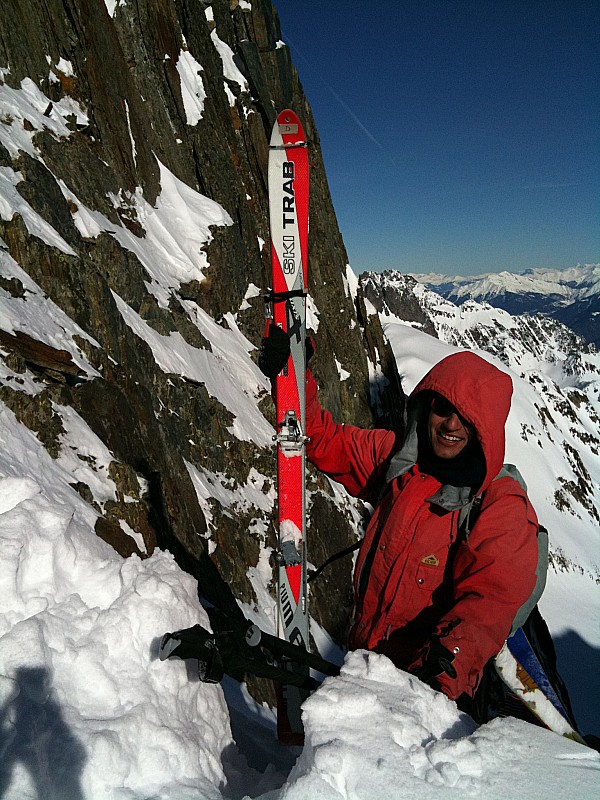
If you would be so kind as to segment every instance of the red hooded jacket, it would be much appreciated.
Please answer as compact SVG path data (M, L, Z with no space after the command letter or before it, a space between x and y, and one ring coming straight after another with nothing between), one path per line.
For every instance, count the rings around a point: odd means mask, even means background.
M494 480L503 465L505 445L505 425L513 392L510 377L474 353L462 352L447 357L431 369L410 395L405 436L385 430L368 430L334 423L331 415L320 407L315 379L307 372L307 456L320 470L375 507L357 558L354 581L355 597L354 616L348 639L349 648L368 648L388 655L401 669L417 670L427 656L430 637L435 634L454 656L455 679L444 673L438 679L446 696L456 700L463 692L473 695L486 662L500 651L516 614L533 590L537 563L537 518L521 486L509 476ZM475 429L485 459L484 478L479 488L448 486L418 468L418 422L429 414L428 390L442 394ZM458 533L459 510L476 493L484 495L476 521L467 540Z

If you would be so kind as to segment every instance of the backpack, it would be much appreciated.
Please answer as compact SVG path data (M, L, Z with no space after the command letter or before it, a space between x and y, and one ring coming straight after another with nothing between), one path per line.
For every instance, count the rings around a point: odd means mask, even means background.
M536 569L536 583L531 594L518 611L512 624L509 637L513 635L519 628L523 627L542 595L545 587L548 567L548 530L542 525L538 525L537 535L538 551L538 561ZM478 517L484 493L473 498L470 503L460 509L458 525L459 535L463 541L468 542L470 532ZM516 466L512 464L504 464L494 481L504 477L510 477L517 481L523 490L527 493L527 486L522 476Z
M531 594L518 611L512 624L508 639L518 630L522 630L533 652L540 663L551 686L566 712L567 719L576 731L573 712L567 688L557 669L557 659L553 641L547 625L540 612L537 604L543 593L547 577L549 545L547 529L539 523L537 532L538 552L538 563L536 569L536 583ZM500 679L494 666L495 656L488 663L484 669L479 686L473 698L462 696L458 702L459 708L467 712L479 723L483 723L495 716L513 716L538 725L540 721L519 702ZM468 541L469 534L477 519L484 493L474 498L468 505L462 508L459 514L459 535L462 541ZM504 464L494 480L504 477L512 477L527 493L527 486L517 467L511 464Z

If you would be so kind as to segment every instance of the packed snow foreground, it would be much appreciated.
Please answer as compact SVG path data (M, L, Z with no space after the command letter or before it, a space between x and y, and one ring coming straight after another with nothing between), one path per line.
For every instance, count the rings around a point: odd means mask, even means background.
M243 742L238 746L231 731L230 714L239 715L241 709L229 709L221 686L199 683L189 662L159 662L156 651L161 633L209 621L198 603L196 582L178 568L170 554L158 551L148 559L123 559L93 533L95 514L69 485L69 461L52 459L34 435L5 408L0 409L0 593L0 796L5 800L25 800L42 797L54 800L172 798L178 800L255 797L285 800L304 798L439 798L471 796L502 798L515 796L515 783L520 798L592 798L600 786L600 755L587 748L516 720L499 720L478 728L447 699L396 668L384 657L359 651L348 656L340 677L328 680L305 704L306 745L288 775L290 755L277 746L271 712L245 701ZM260 747L272 763L257 770L256 752ZM101 447L89 431L88 450Z

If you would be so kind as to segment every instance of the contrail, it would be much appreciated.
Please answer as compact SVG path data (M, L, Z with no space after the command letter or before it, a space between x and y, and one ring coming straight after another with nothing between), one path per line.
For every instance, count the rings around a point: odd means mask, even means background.
M335 91L327 82L323 81L323 83L336 100L349 115L366 136L378 147L384 152L384 148L382 145L366 127L360 120L350 107L347 104Z
M337 102L342 107L355 123L360 130L382 151L385 152L385 148L383 146L361 121L355 113L331 86L326 81L321 78L321 82L329 91ZM290 39L286 37L287 42L297 53L304 62L312 68L312 64L310 62Z

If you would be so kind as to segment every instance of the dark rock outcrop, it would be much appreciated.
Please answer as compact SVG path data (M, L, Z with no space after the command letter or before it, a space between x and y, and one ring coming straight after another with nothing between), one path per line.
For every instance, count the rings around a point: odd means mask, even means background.
M255 601L246 569L258 563L260 549L274 543L250 514L211 499L210 526L199 503L188 465L222 478L228 487L245 486L251 468L273 480L274 452L231 435L232 413L199 382L161 369L150 346L124 320L121 301L160 336L177 336L191 348L211 352L212 343L190 316L189 303L197 305L227 332L232 318L249 341L258 344L263 328L262 300L249 287L267 288L268 230L266 175L269 133L278 109L291 106L302 117L308 135L311 170L310 291L320 313L313 369L322 386L322 400L338 419L364 425L397 423L401 400L391 372L379 421L369 407L368 357L389 372L393 369L378 322L370 321L359 295L357 308L345 281L347 257L331 201L314 120L286 46L282 45L277 12L267 0L253 0L251 6L231 0L142 0L114 5L111 17L105 0L25 0L0 6L0 89L30 92L35 115L0 113L0 164L14 174L20 209L0 219L0 253L33 279L46 303L50 301L82 330L73 340L89 369L19 324L0 333L0 346L13 373L0 386L0 398L58 455L61 425L54 403L73 408L111 452L118 500L100 507L86 483L78 481L72 487L99 512L95 531L123 555L150 554L156 545L170 549L183 567L199 577L201 593L226 605L235 597ZM148 223L140 208L155 208L162 189L163 171L223 208L232 224L212 226L203 274L170 286L166 303L152 289L153 278L135 246L148 240ZM354 540L357 531L316 477L311 479L311 538L315 562ZM344 630L350 566L339 564L314 595L314 614L337 636ZM201 116L190 120L178 65L183 53L197 65L205 94ZM33 291L8 270L1 270L0 288L16 300L26 301ZM244 81L225 74L215 37L230 53ZM58 238L50 241L32 228L23 209L50 225ZM102 216L102 230L88 230L76 221L83 210ZM121 519L141 535L147 553L121 532ZM27 372L38 383L37 395L20 391L19 379ZM267 531L270 513L253 509ZM266 393L261 406L267 417L272 413ZM336 360L350 376L340 382ZM176 221L170 233L177 242ZM209 558L207 539L215 546Z

